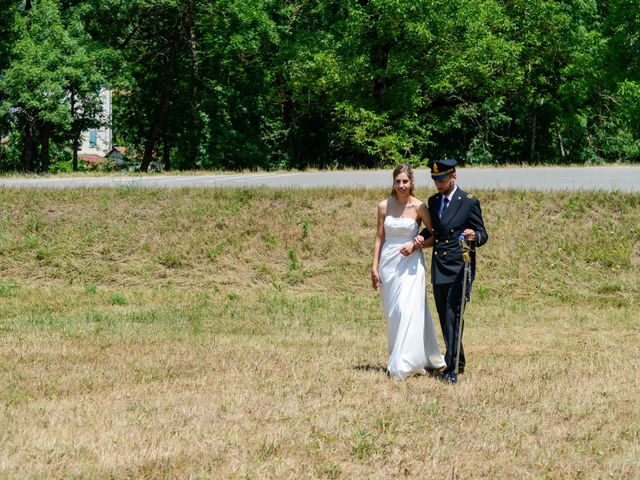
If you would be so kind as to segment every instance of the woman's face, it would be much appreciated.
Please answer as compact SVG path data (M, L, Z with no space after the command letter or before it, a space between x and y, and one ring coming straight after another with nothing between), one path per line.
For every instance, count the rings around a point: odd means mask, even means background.
M411 181L408 175L404 172L397 175L394 180L394 188L396 192L399 196L404 196L409 194L411 190Z

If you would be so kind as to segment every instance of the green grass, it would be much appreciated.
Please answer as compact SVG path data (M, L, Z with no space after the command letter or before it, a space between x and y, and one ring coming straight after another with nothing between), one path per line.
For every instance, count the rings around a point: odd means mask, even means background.
M382 371L387 359L384 318L378 294L370 289L368 274L373 244L376 204L387 191L216 189L153 190L123 189L46 191L0 189L0 429L0 478L535 478L637 478L640 474L640 373L636 360L640 354L640 198L636 195L593 193L479 192L491 241L479 251L478 278L468 311L465 338L469 367L458 386L448 387L431 378L413 378L401 383L387 378Z

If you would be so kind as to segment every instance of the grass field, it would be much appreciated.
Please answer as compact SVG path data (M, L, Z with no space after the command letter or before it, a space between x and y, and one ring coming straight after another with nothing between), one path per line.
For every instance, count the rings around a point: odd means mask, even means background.
M383 374L387 357L384 319L378 294L370 289L369 272L377 202L389 192L381 190L156 190L119 188L99 190L0 190L0 478L251 478L626 479L640 478L640 195L593 193L474 192L481 200L491 241L480 250L474 298L467 311L465 334L468 367L458 386L447 386L428 376L395 382Z

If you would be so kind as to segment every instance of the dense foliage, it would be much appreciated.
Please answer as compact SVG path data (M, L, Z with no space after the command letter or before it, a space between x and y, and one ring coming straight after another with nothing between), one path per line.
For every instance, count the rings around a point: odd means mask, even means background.
M640 0L207 0L0 0L3 15L0 20L0 170L48 171L59 162L70 164L81 131L99 122L98 89L107 85L114 93L113 127L117 142L134 152L144 171L153 160L169 168L215 168L234 169L369 166L406 161L416 164L449 155L471 164L638 162L640 151Z

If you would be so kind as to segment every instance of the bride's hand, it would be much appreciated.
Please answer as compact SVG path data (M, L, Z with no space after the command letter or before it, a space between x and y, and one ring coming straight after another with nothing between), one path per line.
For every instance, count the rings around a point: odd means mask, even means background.
M403 256L407 256L413 253L415 247L415 243L411 242L406 244L401 247L400 252Z
M372 269L371 272L371 276L372 286L374 290L377 290L378 288L382 283L379 275L377 271L378 270Z

